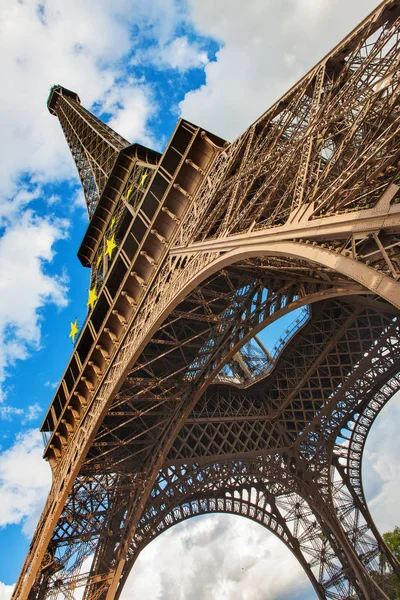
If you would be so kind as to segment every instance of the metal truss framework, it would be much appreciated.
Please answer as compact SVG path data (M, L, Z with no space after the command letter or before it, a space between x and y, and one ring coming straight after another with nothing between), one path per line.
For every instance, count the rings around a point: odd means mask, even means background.
M146 149L136 150L80 106L78 95L55 85L48 106L59 118L77 163L92 219L78 256L92 268L92 283L98 287L98 301L89 316L42 427L46 440L45 457L53 468L53 484L13 597L20 600L73 599L79 587L85 600L118 599L139 552L155 537L174 524L201 513L228 512L255 520L277 535L298 558L320 599L388 599L390 579L400 566L385 545L369 513L361 480L361 463L366 437L381 408L399 388L400 228L399 178L400 0L387 0L238 139L230 144L185 121L180 121L162 157ZM299 311L274 349L268 350L258 332L295 309ZM104 243L116 225L118 248L111 260L98 267Z
M79 96L60 86L53 86L50 95L49 102L52 113L57 115L77 167L87 205L89 216L92 215L105 186L120 150L129 145L127 141L86 109L81 106Z

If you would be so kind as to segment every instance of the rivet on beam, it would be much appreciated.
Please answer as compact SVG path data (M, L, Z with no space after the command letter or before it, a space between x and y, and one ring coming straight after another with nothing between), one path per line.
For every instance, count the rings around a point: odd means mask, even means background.
M105 327L104 330L109 336L113 343L118 343L119 341L118 337L116 336L114 332L109 329L111 328Z
M143 278L138 275L136 271L132 271L131 274L138 282L141 286L141 287L146 288L147 286L147 285Z
M223 146L219 146L210 139L207 135L205 131L201 131L200 136L201 138L214 148L218 150L224 150L224 148L228 148L230 144L228 143L230 142L224 142Z
M80 392L75 391L74 394L79 400L82 406L85 407L86 407L88 403L86 398L82 395L78 393Z
M56 437L58 437L63 447L67 445L67 439L58 431L56 431L55 434Z
M167 240L156 230L158 229L152 229L151 232L155 237L164 244L166 245L167 244Z
M86 385L90 391L92 391L94 390L94 386L92 382L85 376L82 376L81 378L82 380Z
M178 183L174 183L173 186L173 187L179 191L186 197L191 200L192 200L192 196L183 188Z
M167 214L171 219L178 223L179 223L180 219L166 207L164 205L161 210Z
M61 457L61 452L59 448L54 444L50 444L49 448L53 451L56 457L57 458Z
M188 157L185 162L191 166L200 173L204 176L205 175L205 171L199 166L190 159Z
M118 310L114 309L113 311L112 309L112 314L117 317L120 322L122 325L126 325L127 324L127 320L125 318Z
M102 376L102 371L99 366L95 364L93 360L89 360L91 361L88 361L89 366L91 366L92 367L94 371L97 376Z
M67 419L62 419L61 422L66 427L68 434L73 433L74 429L72 425L69 423Z
M99 344L97 346L96 344L96 349L100 352L103 358L107 361L111 360L110 359L110 356L106 350Z
M140 251L140 255L146 258L149 263L153 266L156 266L156 262L145 250L141 250L143 251Z
M67 408L72 414L74 419L78 422L80 419L80 415L78 411L70 404L67 407Z
M133 297L130 296L127 291L123 290L121 293L122 296L127 300L131 307L133 307L137 305L137 304Z

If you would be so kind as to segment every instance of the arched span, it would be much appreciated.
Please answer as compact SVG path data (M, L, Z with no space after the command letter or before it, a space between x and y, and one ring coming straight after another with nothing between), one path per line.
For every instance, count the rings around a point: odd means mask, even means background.
M362 462L366 443L371 430L375 421L388 402L393 398L394 394L400 390L400 372L391 375L390 377L371 398L366 399L365 406L346 423L346 428L350 435L348 446L344 460L346 470L348 474L350 482L361 498L365 499L365 497L362 480Z
M179 417L183 422L186 417L185 413L183 413L183 410L187 409L188 410L190 409L192 404L191 405L187 405L182 407L182 412L179 416ZM157 468L157 472L156 474L153 470L153 474L154 478L156 478L159 471L162 467L162 464L158 470ZM173 441L174 437L174 432L171 432L171 437L170 435L169 441ZM192 397L190 400L193 405L197 399ZM178 431L180 423L177 420L176 425ZM346 541L342 539L341 541L340 539L338 546ZM141 497L141 501L144 502L144 494L142 494ZM161 454L157 454L155 458L160 458ZM339 551L336 547L336 552L340 555L340 548ZM164 448L166 449L168 448L167 444L165 444ZM138 521L140 521L140 518L138 513ZM142 513L142 509L141 508L140 513ZM349 551L347 548L347 552L349 553ZM352 560L355 560L354 556ZM149 492L150 494L150 489Z
M185 520L200 515L220 513L233 514L245 517L260 524L279 538L294 554L307 574L319 598L326 599L340 590L341 595L354 593L354 588L346 577L346 569L338 560L338 549L333 546L334 540L321 520L301 494L302 482L286 470L287 484L282 483L282 457L271 457L257 461L227 461L197 469L193 466L182 470L169 469L160 474L158 481L159 494L153 495L146 508L130 548L129 557L119 589L120 593L141 550L164 531ZM198 484L195 490L192 486L194 479Z
M363 405L345 423L341 433L344 437L348 433L348 445L344 448L342 444L338 444L333 453L336 457L336 461L331 459L331 463L335 464L343 482L343 487L347 492L342 498L343 509L347 511L351 510L360 512L360 518L369 528L369 534L374 536L381 554L385 555L388 562L396 574L400 576L400 566L399 562L387 546L375 524L369 509L364 490L362 475L363 456L367 440L376 419L382 410L392 398L394 394L400 390L400 376L398 363L394 369L392 374L388 373L389 379L384 383L379 382L373 394L368 394ZM340 496L341 488L336 490L336 497ZM347 496L347 502L343 499Z
M196 500L181 507L177 507L171 514L166 516L167 521L171 516L171 523L167 525L163 531L160 531L146 543L137 546L137 557L144 547L153 541L168 529L189 519L204 515L221 514L233 515L247 519L260 525L280 539L296 558L300 563L304 571L316 592L316 596L322 600L326 598L325 594L321 591L321 587L314 572L317 569L311 567L302 554L299 553L296 543L297 539L292 537L289 531L285 530L284 524L279 523L275 515L266 511L262 512L257 505L250 502L246 504L237 500L229 500L225 498L217 499L209 499L205 498L201 500ZM127 575L131 575L132 571L131 569Z
M201 253L183 258L182 266L173 267L174 276L170 278L171 267L165 268L166 279L162 297L156 288L150 293L148 300L150 304L155 301L151 320L147 319L144 326L138 326L132 330L126 341L126 346L131 346L134 338L136 342L135 351L127 353L127 360L119 364L120 375L114 388L115 392L120 387L131 369L155 333L175 308L209 277L228 266L237 264L241 261L252 257L273 256L290 256L295 260L309 259L311 271L313 263L332 269L331 274L340 274L350 278L334 282L330 281L332 288L309 296L271 315L244 337L240 341L224 358L212 372L199 389L201 395L218 372L240 347L254 334L291 310L322 299L332 297L343 297L360 294L376 294L396 307L400 307L400 284L386 276L365 265L360 265L352 259L321 248L293 242L283 242L278 244L264 244L250 245L229 251L221 255L214 252L205 254Z
M343 293L343 289L339 286L332 286L331 288L314 293L309 294L301 298L296 299L262 319L258 323L254 323L252 327L246 330L245 325L240 333L240 339L236 340L232 340L232 344L219 358L212 366L212 369L208 375L205 385L202 389L203 393L208 385L214 382L216 376L221 370L232 358L236 354L240 352L241 348L255 336L269 326L298 309L315 304L315 303L336 298L340 299L345 295L346 297L353 296L358 296L361 290L356 288L347 290L346 294ZM293 335L288 341L288 344L294 337Z
M160 308L151 313L152 319L145 322L144 327L132 327L127 332L121 352L121 360L116 368L120 374L119 385L124 380L130 369L129 365L135 362L156 331L158 327L178 304L180 299L188 297L193 280L189 286L190 270L186 272L188 277L183 286L179 286L179 275L171 281L165 295L160 301ZM203 381L196 390L196 394L186 403L178 407L180 412L173 415L174 421L167 424L159 447L149 455L149 459L142 470L146 473L146 483L138 501L142 504L150 494L155 480L175 437L191 411L193 406L221 367L220 361ZM359 294L363 292L362 287L343 281L336 281L332 286L332 281L328 280L325 287L328 289L321 292L314 292L313 298L315 302L333 293L338 296ZM60 496L67 497L70 488L68 479L72 480L76 475L76 463L88 450L93 438L88 434L84 439L76 458L71 457L71 468L63 482L63 488L60 492ZM111 378L107 378L108 368L106 365L104 383L97 389L95 398L112 398L112 393L109 387ZM141 506L132 508L132 518L129 525L134 529L136 521L140 519ZM271 322L280 316L279 310L289 312L289 305L274 312L267 317ZM108 404L102 411L97 413L98 419L103 419L108 409ZM300 300L304 303L310 303L311 295L306 295ZM243 336L239 342L239 346L246 342ZM56 520L59 516L55 511L52 516ZM73 447L67 447L68 454L72 452ZM113 387L118 380L116 376L113 380ZM229 353L223 358L229 360ZM231 352L237 351L236 346ZM153 292L157 296L157 289ZM153 319L154 314L159 317ZM266 325L265 320L261 327ZM184 272L187 264L183 268Z
M195 251L202 252L218 251L218 257L199 272L194 280L196 284L217 271L225 267L245 259L256 257L289 257L295 260L308 261L312 271L312 264L320 265L357 283L361 284L364 288L386 300L400 309L400 283L393 278L345 255L322 247L322 245L315 245L289 240L271 242L264 232L257 235L253 234L254 240L249 242L249 235L239 240L239 236L223 240L224 248L218 248L218 242L214 244L213 241L201 243L185 252L185 248L179 250L179 255L188 255Z

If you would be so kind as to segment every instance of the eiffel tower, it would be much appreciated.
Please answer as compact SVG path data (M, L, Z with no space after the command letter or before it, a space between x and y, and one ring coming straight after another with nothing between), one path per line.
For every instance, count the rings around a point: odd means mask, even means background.
M186 519L206 513L229 513L246 516L274 533L297 557L320 599L389 599L392 574L400 574L400 565L385 544L370 515L362 486L361 463L367 434L381 409L400 387L400 190L400 68L400 0L386 0L232 144L181 118L163 154L129 143L83 107L77 94L59 85L53 86L48 101L49 112L59 119L81 178L90 221L77 255L83 265L91 268L92 303L75 348L42 426L46 442L44 457L52 467L53 484L13 595L18 600L68 599L117 600L141 550L163 531ZM287 327L273 350L267 349L261 331L285 315Z

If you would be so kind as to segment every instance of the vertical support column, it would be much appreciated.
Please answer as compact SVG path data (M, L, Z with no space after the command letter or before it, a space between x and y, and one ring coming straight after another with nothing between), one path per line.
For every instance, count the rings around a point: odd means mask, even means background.
M378 530L368 509L365 498L360 498L351 484L343 466L337 460L336 467L337 471L341 478L341 488L347 492L348 502L346 503L340 500L344 497L340 493L340 489L335 496L335 500L337 505L336 509L338 514L351 511L358 517L358 520L362 519L363 525L358 533L358 538L351 538L349 534L354 532L354 528L349 532L345 530L342 523L342 528L355 552L357 552L356 543L362 544L366 547L371 543L368 538L373 538L376 549L376 557L362 555L361 560L366 567L368 562L375 558L377 571L381 565L383 556L392 570L388 577L395 573L400 578L400 563L387 546ZM382 578L380 584L382 586L387 577ZM352 506L348 506L351 500Z
M325 600L326 596L322 586L317 580L302 552L301 552L299 540L292 534L285 520L279 511L274 498L273 502L271 499L272 512L277 521L285 532L289 540L293 550L293 552L312 584L317 595L320 600Z
M343 555L344 561L350 568L347 572L354 577L355 586L361 593L360 597L364 600L391 600L382 590L376 581L374 580L357 554L339 520L332 500L323 498L322 494L319 491L314 495L312 503L321 517L329 533L333 537L335 546Z

